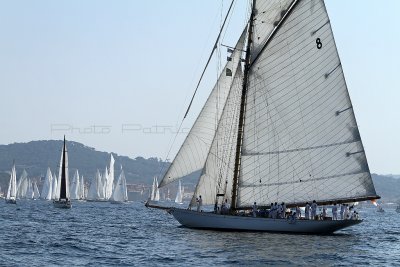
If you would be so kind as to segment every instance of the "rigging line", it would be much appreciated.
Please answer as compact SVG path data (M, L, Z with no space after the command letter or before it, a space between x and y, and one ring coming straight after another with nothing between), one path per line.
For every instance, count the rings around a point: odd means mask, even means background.
M210 55L207 62L205 67L202 73L198 82L195 90L188 107L184 116L183 120L185 119L190 109L200 84L207 68L216 49L225 24L235 0L232 0L232 1L229 8L223 23L218 35L215 43L213 47Z
M181 122L176 133L174 137L171 145L167 153L166 157L164 161L164 164L161 164L160 167L158 176L161 177L162 172L164 168L164 166L169 156L172 149L173 145L175 142L177 137L180 132L183 122L182 120ZM172 165L172 162L171 163ZM158 185L157 186L158 188Z

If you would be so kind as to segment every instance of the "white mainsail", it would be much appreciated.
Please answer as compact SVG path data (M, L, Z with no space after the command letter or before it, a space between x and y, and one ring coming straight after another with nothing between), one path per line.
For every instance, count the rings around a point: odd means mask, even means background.
M41 194L41 198L45 199L46 200L51 200L52 198L52 189L53 179L51 171L49 167L48 167L43 185L42 191Z
M243 74L240 64L245 36L242 35L226 68L233 69L231 78L222 73L193 126L160 184L160 188L200 169L201 175L190 205L194 204L195 197L202 195L203 204L215 204L219 195L232 201L232 208L249 208L255 202L262 207L274 202L284 202L288 205L303 205L307 201L315 200L320 203L344 202L377 198L355 118L326 9L323 0L272 0L268 1L255 1L249 28L251 44L246 53L247 62Z
M11 171L9 184L6 197L6 200L10 200L15 201L17 196L17 189L16 176L16 172L15 165L14 163Z
M126 180L123 169L121 172L116 184L112 195L110 199L114 202L124 202L128 201L127 191Z
M70 191L70 193L71 199L76 200L80 199L79 193L80 187L80 181L78 168L75 172L74 176L72 180Z
M273 0L263 1L259 1L255 1L254 12L255 14L253 27L252 50L251 56L253 58L258 55L269 39L270 36L279 21L281 20L282 16L289 7L294 0Z
M258 205L268 205L272 202L301 203L314 200L321 202L372 196L376 195L352 107L326 9L322 0L296 1L267 43L256 56L250 67L244 124L243 146L241 156L237 206L250 206L256 201Z

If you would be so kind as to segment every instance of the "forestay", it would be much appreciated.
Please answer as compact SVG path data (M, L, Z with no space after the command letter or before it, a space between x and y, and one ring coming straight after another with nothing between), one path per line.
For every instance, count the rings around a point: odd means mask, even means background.
M251 206L254 201L259 205L268 205L272 202L301 203L312 200L323 201L369 197L376 195L348 92L326 9L322 0L304 0L295 2L270 39L259 43L263 44L255 48L254 62L250 65L245 114L243 142L237 204L242 207ZM264 11L258 7L258 15Z

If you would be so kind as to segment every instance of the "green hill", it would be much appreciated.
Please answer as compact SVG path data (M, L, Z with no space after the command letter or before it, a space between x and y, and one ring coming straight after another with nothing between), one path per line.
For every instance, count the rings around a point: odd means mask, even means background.
M393 178L397 176L388 175L384 175L372 174L372 176L377 193L377 194L381 196L383 201L388 202L396 202L400 201L400 179L398 178Z
M58 169L62 145L62 140L51 140L47 141L34 141L26 143L15 143L7 145L0 145L0 185L3 192L8 185L9 173L11 169L13 160L15 160L18 179L23 169L26 169L30 177L44 177L48 166L52 171L58 173ZM110 160L110 153L97 151L95 149L76 142L68 141L67 146L69 158L69 164L70 176L76 168L87 179L91 179L95 174L97 170L103 171ZM115 159L115 171L118 176L120 165L123 166L128 183L136 183L151 184L154 175L159 175L161 167L167 167L169 163L164 162L157 158L147 158L139 157L132 159L126 156L119 156L118 154L112 153Z

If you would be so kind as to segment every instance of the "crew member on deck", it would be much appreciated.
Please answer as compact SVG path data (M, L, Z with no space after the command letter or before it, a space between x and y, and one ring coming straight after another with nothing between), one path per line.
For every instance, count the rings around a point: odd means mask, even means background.
M322 218L324 221L327 216L327 211L325 206L323 206L322 213Z
M274 205L272 202L271 204L268 216L269 218L273 218L273 213Z
M282 209L283 213L282 211L283 217L284 218L286 218L286 206L284 202L282 202Z
M341 204L340 215L342 221L344 218L345 204Z
M310 219L310 206L308 202L306 202L305 211L305 219Z
M197 212L200 212L201 211L202 203L202 199L201 195L200 195L197 201Z
M299 220L301 217L301 210L299 206L296 206L296 216Z
M332 218L333 220L337 220L338 219L337 216L337 205L335 202L332 208Z
M311 206L311 218L314 219L315 219L318 206L317 205L316 201L314 199L313 202Z
M224 214L228 214L229 206L226 198L222 205L221 209L221 213Z
M257 206L256 202L254 202L253 207L253 217L256 217L257 210Z

